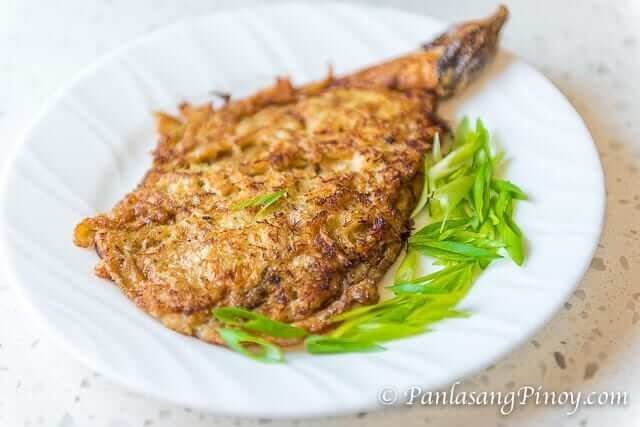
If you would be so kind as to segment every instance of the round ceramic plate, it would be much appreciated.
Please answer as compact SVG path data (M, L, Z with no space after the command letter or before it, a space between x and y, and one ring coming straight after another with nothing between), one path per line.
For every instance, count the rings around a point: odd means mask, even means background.
M215 14L172 26L134 43L88 68L53 98L26 133L5 175L2 203L2 256L15 288L55 339L85 364L134 390L173 402L222 414L274 417L328 415L376 408L378 391L388 384L400 390L416 384L428 389L442 387L492 363L522 342L553 315L574 289L588 266L601 230L605 198L601 166L590 135L571 105L542 75L508 53L501 52L496 62L460 97L444 105L441 113L452 122L463 116L482 117L498 144L505 148L510 161L505 175L528 192L531 201L520 203L515 216L528 239L528 259L522 269L507 261L492 263L460 307L473 313L469 319L450 319L437 324L434 332L389 343L385 353L312 356L303 352L287 354L288 363L276 366L255 363L230 351L170 331L135 307L115 286L94 276L95 252L72 246L72 227L82 218L108 209L138 182L150 164L150 151L155 144L152 110L174 111L179 101L206 102L212 90L228 91L238 98L271 83L274 75L290 75L299 83L323 77L331 63L338 75L413 50L446 27L431 18L390 10L343 5L296 5L292 4Z

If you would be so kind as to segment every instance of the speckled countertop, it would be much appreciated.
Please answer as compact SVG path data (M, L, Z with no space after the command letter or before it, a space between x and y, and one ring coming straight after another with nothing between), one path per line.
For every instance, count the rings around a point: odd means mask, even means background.
M462 384L465 390L509 391L524 385L542 385L545 389L586 391L623 390L630 394L627 407L587 407L568 417L564 408L526 406L505 417L495 407L453 408L418 408L372 413L343 418L289 421L237 419L216 417L135 395L82 366L62 351L28 320L30 315L15 299L5 280L0 274L0 426L109 427L166 426L340 425L345 426L427 425L432 426L602 426L635 427L640 425L640 251L640 158L640 78L640 2L632 0L606 1L507 1L513 13L503 44L540 70L562 90L585 120L592 133L604 165L608 195L606 226L597 254L578 290L549 324L532 339L503 360ZM0 0L0 139L3 150L14 141L46 98L79 70L98 57L143 34L182 18L258 2L198 0L67 0L63 2L40 0ZM482 15L494 7L495 1L390 0L370 2L389 5L453 21Z

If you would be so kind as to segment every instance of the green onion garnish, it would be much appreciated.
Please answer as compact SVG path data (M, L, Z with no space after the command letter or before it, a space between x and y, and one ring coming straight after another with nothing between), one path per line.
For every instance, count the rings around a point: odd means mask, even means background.
M315 335L307 338L304 343L306 349L309 353L316 354L352 353L353 352L368 352L383 351L384 348L376 344L367 342L341 339L337 338L332 338L328 336L319 336Z
M399 283L409 281L413 278L416 268L417 256L417 252L410 248L407 252L398 269L395 276L395 283Z
M439 162L442 158L441 145L439 135L440 134L436 133L435 134L433 141L432 155L434 162Z
M215 308L212 313L220 321L228 325L232 325L273 337L286 338L298 338L303 337L308 334L304 329L292 326L286 323L273 320L267 317L246 309L233 307Z
M507 192L511 193L514 199L523 200L527 200L527 195L518 187L512 183L508 181L504 180L499 180L493 179L491 182L492 187L499 192Z
M274 204L283 197L287 196L287 191L277 191L271 193L260 195L250 199L232 205L231 210L239 210L252 207L256 207L260 206L262 208L258 211L257 216L261 216L268 208Z
M424 155L424 181L421 194L418 202L416 206L411 214L411 218L413 218L419 213L420 213L427 203L429 199L430 186L429 181L429 168L432 163L431 159L428 155Z
M256 337L238 329L223 328L219 328L218 333L228 347L254 360L266 363L279 363L284 362L284 358L282 350L277 346L263 339ZM256 349L251 347L257 347Z

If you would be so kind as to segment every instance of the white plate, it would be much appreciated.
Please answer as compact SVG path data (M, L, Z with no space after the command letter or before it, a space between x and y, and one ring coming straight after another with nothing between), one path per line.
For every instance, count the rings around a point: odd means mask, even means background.
M289 354L287 364L280 366L260 365L225 349L174 333L141 312L121 294L117 287L92 275L97 254L71 245L72 228L82 218L107 209L136 184L150 163L149 152L155 144L151 110L174 110L181 100L204 101L213 88L242 96L270 83L274 75L289 74L299 83L322 77L331 62L339 74L412 50L445 27L432 19L391 10L342 5L286 5L216 14L173 26L151 35L102 60L79 75L47 105L26 134L6 174L1 206L3 257L14 286L54 338L82 362L132 389L177 403L222 414L270 417L328 415L376 408L377 392L387 384L401 390L416 384L432 390L464 377L503 356L537 330L565 301L584 274L597 243L602 224L605 198L601 166L587 128L565 98L540 73L503 51L496 62L460 99L446 105L443 112L449 119L481 116L511 159L506 175L531 195L531 201L518 204L517 219L529 240L529 258L522 269L506 261L493 263L461 305L475 314L469 319L447 320L437 325L435 332L388 344L386 353L316 356L301 353Z

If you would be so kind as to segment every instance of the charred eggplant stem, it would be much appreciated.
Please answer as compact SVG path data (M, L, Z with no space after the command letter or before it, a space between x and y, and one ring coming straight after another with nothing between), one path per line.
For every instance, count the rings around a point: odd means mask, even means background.
M486 19L464 23L449 30L431 42L424 45L423 49L428 52L437 52L439 57L437 64L438 75L438 84L434 90L439 97L444 98L451 96L463 88L476 77L479 71L493 59L497 53L499 33L509 15L508 9L504 6L500 6L496 13Z
M499 33L509 14L506 7L500 6L496 13L484 19L463 23L452 28L438 37L433 41L424 45L421 50L343 77L333 82L334 85L352 87L385 87L390 89L403 91L412 90L425 90L433 93L440 98L450 97L462 89L494 58L498 48Z

